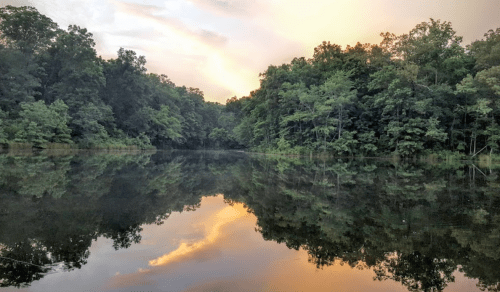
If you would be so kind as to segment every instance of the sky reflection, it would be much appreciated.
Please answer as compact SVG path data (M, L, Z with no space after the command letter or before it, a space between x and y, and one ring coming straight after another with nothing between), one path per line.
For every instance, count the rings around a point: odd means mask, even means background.
M308 261L308 253L302 250L297 251L288 249L285 245L263 240L261 234L255 231L257 218L247 211L243 204L238 203L231 206L224 203L223 196L214 197L203 197L200 208L195 211L179 214L183 219L176 222L178 230L183 230L183 236L178 237L173 233L170 242L159 243L169 250L162 255L148 261L147 267L138 268L134 273L114 275L103 288L108 291L123 291L123 289L136 289L150 291L297 291L331 291L336 288L342 291L357 291L365 289L372 291L406 291L397 282L374 282L372 270L357 270L340 263L320 269ZM157 253L156 247L152 246L148 253ZM154 230L146 230L142 233L147 233ZM173 223L169 219L165 224ZM176 246L173 250L172 245Z
M242 204L234 204L236 205L226 207L212 216L208 218L203 223L206 229L206 235L204 239L194 243L184 242L174 251L164 255L156 259L149 261L149 266L164 266L173 261L179 260L180 261L191 254L201 251L209 245L218 243L216 242L221 238L220 229L224 226L233 222L246 215L247 213Z
M80 269L69 272L61 272L48 275L41 280L33 282L31 287L23 289L7 288L1 291L408 291L400 283L392 281L374 281L374 271L361 265L354 269L338 260L332 265L318 269L315 263L309 261L309 256L306 251L289 249L283 244L263 240L261 233L256 231L257 219L242 203L227 205L222 195L210 197L203 197L199 208L194 211L173 212L163 225L143 225L141 244L135 244L126 249L113 250L110 239L100 238L91 245L88 263ZM468 279L455 271L456 281L448 286L444 291L470 291L477 290L477 280Z

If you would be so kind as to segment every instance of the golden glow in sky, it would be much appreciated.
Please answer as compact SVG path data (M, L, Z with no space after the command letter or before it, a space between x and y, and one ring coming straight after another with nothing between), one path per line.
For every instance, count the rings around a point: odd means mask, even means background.
M315 47L325 40L344 46L360 43L380 43L380 32L406 33L419 23L433 18L451 22L458 35L464 36L464 45L481 38L488 30L500 27L500 0L406 0L314 0L308 1L298 0L121 0L0 0L0 5L33 6L65 28L72 23L86 28L94 34L98 54L106 58L113 58L120 47L133 50L146 57L148 62L146 66L150 72L167 75L178 85L200 88L205 94L205 100L222 102L235 95L240 97L259 87L259 74L272 64L277 65L290 61L295 57L311 57Z

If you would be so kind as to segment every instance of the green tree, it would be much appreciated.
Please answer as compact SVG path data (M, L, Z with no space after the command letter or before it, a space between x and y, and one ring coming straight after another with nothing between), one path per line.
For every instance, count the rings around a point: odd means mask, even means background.
M91 102L79 108L78 112L75 113L72 122L74 130L77 134L74 140L82 146L86 148L97 147L105 144L109 142L110 137L105 125L113 122L112 112L111 107L105 105L101 103L97 104L97 105Z
M21 102L32 102L39 93L40 78L43 74L43 70L40 65L40 61L42 57L46 52L54 38L61 32L57 25L49 18L41 14L34 7L16 7L8 5L0 8L0 81L2 84L0 92L0 106L6 110L13 111L13 118L17 118L17 113Z
M228 143L230 139L229 134L227 130L222 128L214 128L209 135L209 138L215 147L219 147L224 146Z
M133 129L134 124L131 119L137 111L149 104L150 100L150 96L148 93L149 88L147 82L147 77L143 73L147 72L145 67L146 61L143 56L139 56L133 51L121 48L118 52L118 58L109 60L103 63L106 85L104 89L100 91L102 100L112 108L116 123L116 127L132 137L136 137L139 133Z
M0 30L2 33L2 38L4 38L11 47L18 49L24 54L28 56L45 50L50 46L51 42L59 32L58 25L49 18L41 14L33 7L21 6L23 7L16 7L8 5L0 8Z
M37 90L40 85L40 81L37 76L37 72L39 68L36 63L26 63L24 56L19 50L4 47L0 43L0 109L4 110L15 118L20 110L20 104L23 102L33 102L37 94Z
M342 135L344 133L346 125L350 124L350 118L348 114L348 107L356 100L357 91L353 88L354 84L349 78L351 75L342 71L337 71L323 84L319 87L320 91L327 99L324 105L332 109L332 113L336 119L336 133L334 137L336 138L334 146L336 151L340 153L345 152L353 153L352 145L352 137L346 137ZM324 142L326 143L326 138Z
M71 131L68 126L69 119L68 108L63 101L58 100L53 103L48 108L43 101L40 101L32 103L22 103L21 106L22 110L20 113L19 130L16 134L16 141L33 143L34 146L43 148L48 142L71 143L70 136Z
M382 43L386 45L386 49L390 51L394 57L407 63L414 64L419 66L419 74L430 84L436 85L440 82L448 82L451 86L466 76L473 63L464 52L464 48L460 46L462 39L453 29L450 22L435 20L431 18L429 22L423 22L419 24L407 34L397 36L387 33L381 35L385 38Z
M99 92L105 85L106 81L103 72L103 68L98 59L94 48L95 44L91 34L85 29L74 25L70 25L67 32L60 33L57 38L48 51L45 62L45 76L42 81L43 98L46 102L50 103L57 99L62 99L69 107L72 116L84 105L90 102L99 103Z
M484 35L485 39L479 40L476 41L467 46L467 48L472 56L475 58L475 67L474 67L477 72L483 70L496 66L500 66L500 27L495 30L490 30Z
M163 104L158 111L150 107L144 107L139 110L132 119L134 122L134 127L137 132L146 134L152 141L156 145L163 145L170 140L176 141L183 136L180 135L181 129L181 124L177 118L173 117L170 113L169 107Z
M8 143L7 142L7 135L4 130L4 124L3 126L6 117L6 113L4 112L0 109L0 144Z

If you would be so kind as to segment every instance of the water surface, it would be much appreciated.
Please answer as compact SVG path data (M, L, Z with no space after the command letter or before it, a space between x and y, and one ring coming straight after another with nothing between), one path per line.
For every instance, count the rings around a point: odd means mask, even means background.
M498 169L458 163L423 163L376 160L323 160L254 156L231 152L177 152L123 154L77 154L70 156L0 156L0 286L2 291L439 291L498 291L500 279L500 203Z

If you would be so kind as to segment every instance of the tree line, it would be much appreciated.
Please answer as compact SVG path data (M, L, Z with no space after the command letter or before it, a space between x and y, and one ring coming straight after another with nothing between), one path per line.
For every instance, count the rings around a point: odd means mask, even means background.
M500 28L487 32L482 39L464 46L449 22L431 19L418 25L406 34L381 33L383 40L379 45L358 44L344 48L326 41L315 48L312 58L295 58L290 62L279 66L271 65L261 74L260 87L245 97L228 99L225 105L205 101L202 90L175 85L166 75L146 73L146 59L133 51L120 48L116 59L105 60L97 55L92 33L73 24L63 31L49 18L39 13L35 8L6 6L0 9L0 143L14 146L20 143L42 148L54 143L73 144L83 148L169 147L178 148L236 148L245 147L258 151L303 154L314 152L327 152L335 155L364 156L397 155L412 156L435 152L473 156L498 153L500 138L500 112L498 99L500 95Z
M241 143L260 151L272 151L286 153L328 152L337 155L373 156L395 154L403 156L413 156L428 152L452 152L473 156L479 153L498 153L500 138L500 107L500 28L487 32L482 40L478 40L464 47L461 43L463 38L456 35L450 22L431 19L415 26L410 32L400 35L382 33L383 40L379 45L358 44L344 48L326 41L315 48L312 58L294 58L291 62L277 66L271 65L261 74L260 87L247 97L228 100L227 107L235 110L239 119L233 133Z
M234 114L226 111L222 104L204 101L203 92L196 88L175 85L166 75L147 73L145 57L137 55L134 51L120 48L115 59L105 60L97 55L93 35L84 28L71 24L67 30L60 29L51 19L39 13L34 7L0 7L0 144L44 148L56 143L56 147L72 144L82 148L131 148L171 147L180 148L222 147L239 147L229 132L233 128Z

